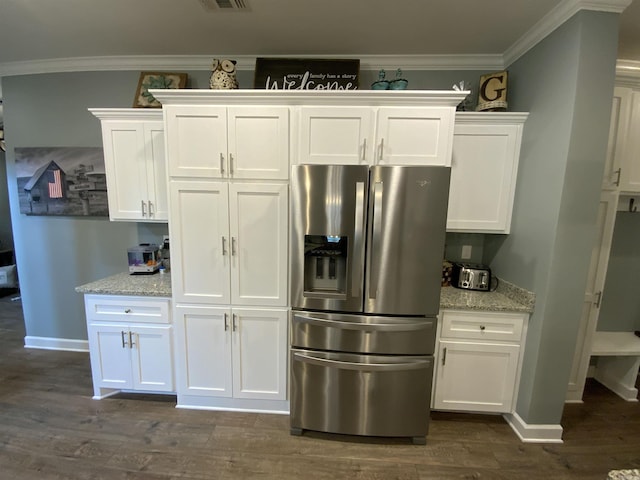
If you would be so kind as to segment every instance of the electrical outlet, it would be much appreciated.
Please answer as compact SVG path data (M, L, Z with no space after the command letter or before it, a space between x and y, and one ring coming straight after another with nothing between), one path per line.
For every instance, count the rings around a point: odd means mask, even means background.
M463 260L467 260L471 258L472 250L472 246L470 245L463 245L462 248L461 253L461 257Z

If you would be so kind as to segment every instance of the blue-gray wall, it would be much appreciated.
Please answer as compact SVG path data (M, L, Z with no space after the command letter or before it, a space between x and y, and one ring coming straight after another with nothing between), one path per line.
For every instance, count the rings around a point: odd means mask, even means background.
M536 307L530 321L525 350L517 412L528 424L558 424L561 418L581 312L591 251L595 237L595 224L605 157L617 52L618 14L581 11L546 38L510 67L511 106L516 110L530 111L524 132L511 234L501 238L488 238L485 244L485 254L497 275L537 293Z
M581 307L597 209L607 139L610 105L615 69L618 14L580 12L510 67L509 100L511 110L531 112L525 126L511 234L480 237L448 236L449 249L455 251L468 240L483 251L483 260L490 264L497 275L537 293L538 299L529 329L517 412L529 423L557 424L561 417ZM3 78L4 113L8 144L7 165L11 208L27 335L76 339L86 339L81 295L74 293L74 286L126 269L125 248L161 232L156 228L92 218L57 218L24 216L18 212L13 148L41 146L101 146L99 122L85 110L90 107L130 107L139 72L100 72L19 76ZM448 89L461 80L476 82L483 72L404 72L411 89ZM209 72L189 72L191 88L207 88ZM240 88L252 87L252 72L239 72ZM361 72L361 88L376 80L376 72ZM567 282L567 271L578 281Z
M67 339L87 339L82 296L74 292L74 287L116 273L126 271L126 249L140 242L159 241L167 231L166 225L157 225L114 222L95 217L86 218L27 216L19 213L13 149L17 147L86 146L101 146L100 122L86 110L91 107L128 107L132 105L139 72L94 72L29 75L3 78L4 116L8 149L6 154L8 178L6 182L0 177L3 184L8 184L17 259L27 336ZM451 89L453 84L463 80L476 83L476 95L480 71L456 71L433 72L404 72L411 89ZM208 88L209 71L189 72L188 88ZM239 71L238 77L241 88L252 88L253 71ZM365 88L377 79L377 71L362 71L361 86Z

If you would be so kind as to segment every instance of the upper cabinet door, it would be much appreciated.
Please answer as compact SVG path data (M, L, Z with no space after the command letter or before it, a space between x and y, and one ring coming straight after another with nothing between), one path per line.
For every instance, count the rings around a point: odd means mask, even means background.
M226 304L230 303L230 285L229 272L231 257L228 217L228 182L171 181L170 185L171 205L171 220L170 225L172 268L172 288L173 298L175 302L196 303Z
M628 132L624 145L623 160L621 164L620 189L621 192L637 193L640 192L640 136L636 133L640 131L640 91L634 90L631 95Z
M287 293L288 263L287 259L288 233L288 186L281 184L251 184L234 182L229 185L230 204L231 266L232 303L246 305L287 306Z
M248 179L287 179L289 167L289 107L228 107L228 174L229 178Z
M377 114L375 164L384 165L451 165L452 133L454 122L454 112L451 108L429 107L380 107Z
M624 149L625 144L626 146L630 117L632 94L631 88L621 87L615 87L612 106L608 144L602 188L606 190L616 190L620 187Z
M148 194L147 183L147 163L145 147L144 125L140 122L118 121L102 122L102 129L105 164L107 177L110 220L139 220L146 219Z
M148 220L164 221L168 221L168 201L166 161L164 131L164 126L162 122L150 122L144 124L144 133L147 164L146 174L148 190Z
M304 164L340 164L345 165L372 164L374 143L373 134L373 124L374 110L369 107L300 107L300 123L299 154L297 163Z
M227 176L227 142L226 107L196 105L198 106L165 106L165 115L167 130L169 176L174 177L220 178Z
M459 123L455 126L453 147L451 179L447 223L447 231L455 231L497 233L509 233L517 170L522 125L498 124L494 125Z

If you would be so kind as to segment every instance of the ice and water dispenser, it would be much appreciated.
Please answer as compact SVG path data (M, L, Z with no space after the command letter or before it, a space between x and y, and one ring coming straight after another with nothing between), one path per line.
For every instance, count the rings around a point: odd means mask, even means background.
M347 263L348 241L347 236L317 235L305 235L304 288L305 293L313 293L345 295L347 286Z

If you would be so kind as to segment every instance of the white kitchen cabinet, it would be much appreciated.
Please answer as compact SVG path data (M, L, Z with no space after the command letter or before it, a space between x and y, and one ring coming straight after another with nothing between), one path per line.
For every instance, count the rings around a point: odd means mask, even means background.
M501 413L511 413L515 405L520 374L522 353L528 314L446 310L442 314L435 361L436 365L434 382L433 409L444 410Z
M372 162L374 146L374 123L375 111L369 107L320 107L300 107L300 123L299 154L298 163L305 164L332 164L347 165L368 164Z
M137 109L89 109L93 114L101 120L101 124L108 194L110 220L127 221L168 222L168 212L166 165L163 116L161 111L148 112Z
M172 293L175 301L186 303L230 304L272 306L287 306L288 188L286 184L189 181L172 181L170 185L171 203L170 233L172 244Z
M631 95L631 101L629 117L629 125L626 137L626 143L624 147L623 160L621 165L620 184L620 191L627 193L640 193L640 135L636 132L640 132L640 90L634 90Z
M169 393L174 392L173 345L169 299L162 298L95 295L85 295L85 305L94 391L94 398L102 398L120 390Z
M454 232L495 233L509 233L515 192L523 125L528 113L485 113L465 112L456 114L456 123L454 129L451 178L447 222L447 231Z
M609 139L604 172L602 189L607 190L612 190L624 193L640 193L640 138L635 134L640 128L640 90L634 88L617 86L614 90L609 135Z
M261 309L218 307L199 305L177 305L176 310L176 337L179 355L177 372L179 404L194 403L192 397L216 397L240 399L285 401L287 392L287 311L283 309Z
M453 127L453 110L445 107L409 107L315 106L302 106L300 110L299 151L297 163L326 164L410 165L451 165L451 134Z
M284 106L259 106L169 105L164 108L168 139L168 160L170 177L257 179L287 179L289 166L289 108Z

